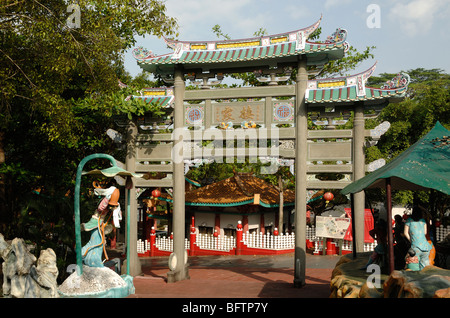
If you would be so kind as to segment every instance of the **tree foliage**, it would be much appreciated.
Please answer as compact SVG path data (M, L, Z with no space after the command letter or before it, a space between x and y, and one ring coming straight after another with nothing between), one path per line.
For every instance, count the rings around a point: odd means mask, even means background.
M114 115L128 116L139 115L145 111L158 113L160 108L132 99L124 101L136 88L119 89L118 78L125 82L132 77L124 70L124 52L135 44L137 35L153 34L159 36L176 34L177 20L166 15L164 2L156 0L114 0L108 1L90 0L67 1L63 0L5 0L0 3L0 94L0 230L7 238L19 234L26 239L32 239L38 244L49 243L43 230L31 233L30 221L39 219L46 223L71 225L73 213L65 204L55 205L65 198L72 201L75 176L78 163L87 155L101 152L120 155L116 146L105 133L108 128L114 128ZM79 24L68 23L79 13ZM76 10L69 10L70 4L76 4ZM41 233L40 239L36 239L35 233ZM36 190L40 196L30 194ZM50 200L42 200L45 195ZM73 242L65 242L71 247Z
M390 128L381 138L379 142L366 150L366 161L369 162L380 158L384 158L388 162L393 159L411 146L430 131L438 121L449 130L450 126L450 75L439 69L430 69L418 68L406 71L412 79L407 93L407 97L400 103L392 103L385 107L378 118L375 121L375 125L387 120L390 124ZM425 206L429 206L430 202L429 192L419 193L414 193L411 191L397 191L394 195L393 199L398 203L405 205L412 205L414 198L418 202ZM396 74L383 73L376 77L370 77L368 86L377 86L393 78ZM446 199L445 196L437 195L435 202L441 201L441 211L444 207Z

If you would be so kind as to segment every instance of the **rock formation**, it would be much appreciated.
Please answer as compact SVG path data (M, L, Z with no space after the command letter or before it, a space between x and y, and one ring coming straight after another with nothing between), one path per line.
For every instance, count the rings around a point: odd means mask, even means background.
M56 255L52 249L42 250L36 266L34 265L36 258L28 249L23 239L15 238L9 243L5 240L2 234L0 234L0 255L4 260L2 265L3 279L2 291L5 298L49 298L58 297L57 288L57 282L58 270L56 264Z
M420 271L400 270L402 271L395 270L389 276L382 272L377 273L360 269L366 264L369 253L360 253L355 260L350 254L342 257L336 265L331 277L330 288L331 291L330 298L450 298L450 270L445 269L430 265Z
M384 284L384 297L395 298L450 298L450 271L429 265L420 271L393 271Z

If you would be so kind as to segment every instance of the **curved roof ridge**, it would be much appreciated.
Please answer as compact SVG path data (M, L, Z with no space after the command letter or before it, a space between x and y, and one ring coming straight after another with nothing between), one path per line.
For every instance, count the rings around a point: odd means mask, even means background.
M372 76L376 68L378 61L374 61L376 62L369 68L359 73L354 74L346 76L335 77L319 78L311 80L312 81L329 81L334 80L332 81L337 81L345 79L352 77L361 76L361 75L364 76L364 79L367 79Z
M194 45L198 44L217 43L223 44L229 43L255 41L260 40L263 38L273 38L285 36L289 36L289 34L293 34L302 31L306 31L306 37L313 33L319 26L323 17L322 14L318 21L307 27L288 32L284 32L276 34L266 35L254 37L234 39L222 40L214 40L204 41L200 40L190 41L175 40L164 37L163 36L164 40L169 47L176 49L176 45L180 43L185 44L189 44Z

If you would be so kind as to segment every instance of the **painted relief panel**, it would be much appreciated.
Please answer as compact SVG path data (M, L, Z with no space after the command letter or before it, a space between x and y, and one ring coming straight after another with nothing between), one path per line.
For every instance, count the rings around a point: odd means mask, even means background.
M212 123L214 124L227 123L231 122L235 125L239 125L243 122L247 122L252 121L256 123L264 123L264 102L255 102L234 102L212 103Z

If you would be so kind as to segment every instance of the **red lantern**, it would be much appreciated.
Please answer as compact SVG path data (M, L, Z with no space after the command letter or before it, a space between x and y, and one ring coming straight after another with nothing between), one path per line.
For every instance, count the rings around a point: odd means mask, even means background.
M152 191L152 195L155 199L156 198L160 197L161 193L158 189L156 189Z
M333 193L329 192L326 192L324 195L324 199L328 202L332 200L333 200L334 196Z

